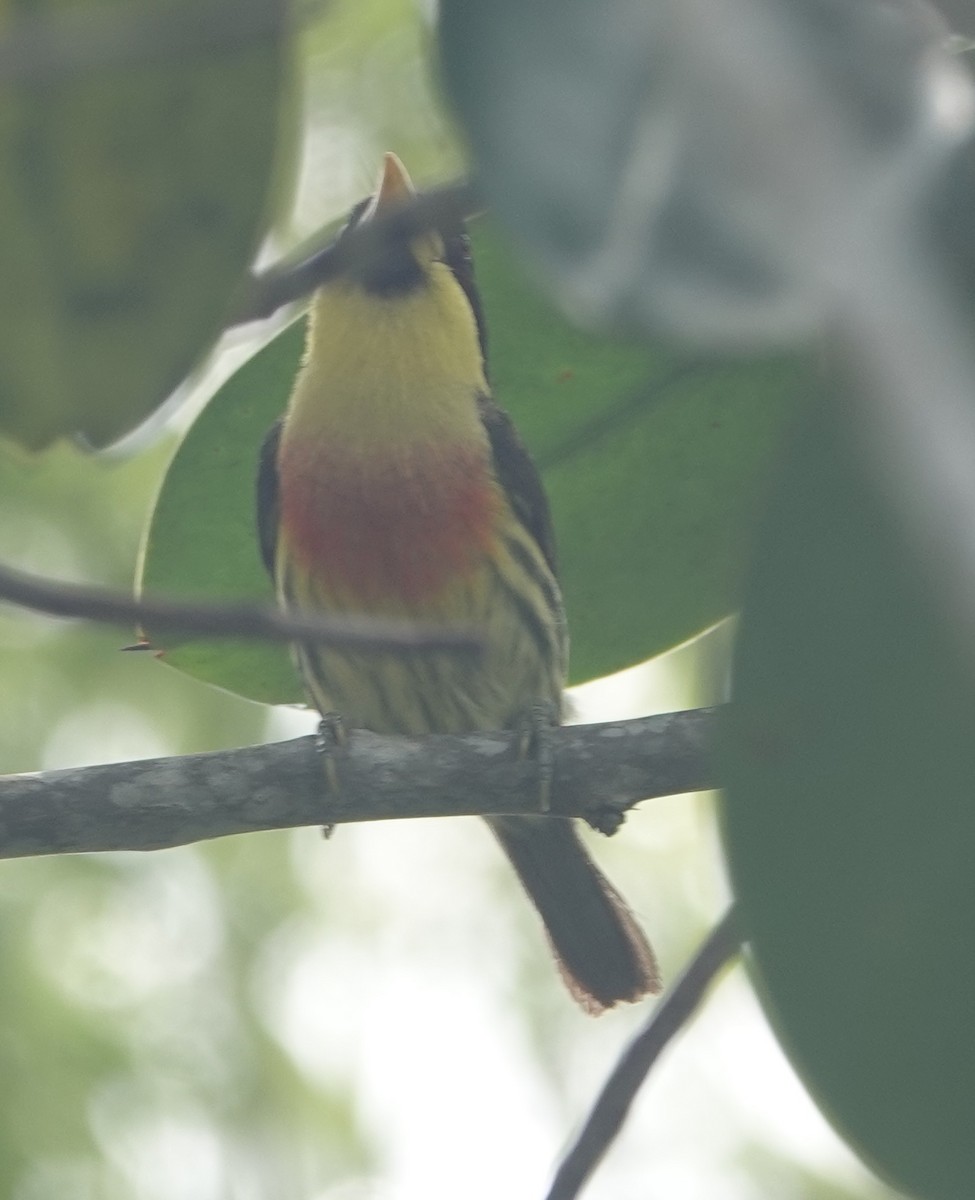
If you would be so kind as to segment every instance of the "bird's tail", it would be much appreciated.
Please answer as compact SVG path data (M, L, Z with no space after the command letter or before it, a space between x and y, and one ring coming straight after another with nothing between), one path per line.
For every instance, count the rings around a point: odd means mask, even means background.
M632 1002L661 988L656 958L645 936L624 901L590 859L570 820L551 817L507 817L489 819L490 825L540 915L559 966L571 994L588 1013L598 1014L620 1002Z

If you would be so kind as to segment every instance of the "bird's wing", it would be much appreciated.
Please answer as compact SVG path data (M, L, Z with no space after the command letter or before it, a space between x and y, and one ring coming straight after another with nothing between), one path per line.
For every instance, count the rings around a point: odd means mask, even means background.
M558 577L557 560L554 532L548 503L537 468L520 438L509 415L488 396L482 395L478 397L479 412L488 435L497 477L506 493L515 515L536 541L553 576Z

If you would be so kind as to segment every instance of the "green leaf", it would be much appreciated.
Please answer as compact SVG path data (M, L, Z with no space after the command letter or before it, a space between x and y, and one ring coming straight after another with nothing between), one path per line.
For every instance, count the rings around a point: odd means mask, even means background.
M77 434L100 446L132 429L167 398L220 330L233 290L252 259L266 214L270 175L281 117L280 97L285 59L282 1L174 0L146 6L100 0L35 0L26 19L0 21L11 63L20 37L30 49L23 72L6 71L0 98L0 430L30 449L40 449L61 436Z
M757 990L791 1060L825 1113L858 1152L896 1187L925 1200L956 1200L970 1194L975 1171L975 1040L972 1036L975 978L970 949L975 921L975 681L941 619L936 571L897 526L842 437L837 415L818 411L793 446L771 502L762 540L745 592L725 761L724 841Z
M216 599L256 598L274 604L274 591L260 561L255 519L255 482L258 451L266 431L286 405L304 342L305 321L295 322L271 340L223 385L195 422L169 468L153 513L142 554L141 587L147 592ZM167 663L207 682L268 703L286 703L301 700L300 688L286 650L256 641L189 639L174 636L158 644Z
M697 634L733 609L748 523L782 426L793 410L792 393L803 369L795 359L718 365L667 349L613 341L577 330L543 300L489 226L480 223L474 232L474 252L488 323L492 387L513 416L541 468L552 503L573 646L572 678L577 681L607 673L661 652ZM253 512L253 480L260 441L285 404L300 357L300 326L293 326L245 365L217 394L187 437L167 476L148 536L143 585L147 591L232 597L272 595L258 561ZM265 701L299 700L301 691L287 673L283 650L172 639L164 645L165 661L222 686Z

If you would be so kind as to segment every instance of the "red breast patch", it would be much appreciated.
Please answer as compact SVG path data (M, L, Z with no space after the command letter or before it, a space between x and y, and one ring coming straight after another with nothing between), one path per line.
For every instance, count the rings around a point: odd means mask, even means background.
M292 551L327 590L340 592L371 608L413 606L431 600L475 568L491 547L502 501L483 452L423 448L366 458L345 456L335 449L283 444L280 464L282 530Z

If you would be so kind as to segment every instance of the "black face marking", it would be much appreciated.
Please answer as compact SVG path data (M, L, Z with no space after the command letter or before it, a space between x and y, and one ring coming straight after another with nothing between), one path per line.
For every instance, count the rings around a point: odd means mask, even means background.
M404 295L422 286L425 280L425 273L412 252L407 239L390 230L385 242L364 262L356 263L350 270L350 275L359 282L367 293L386 298ZM354 205L346 223L338 234L337 241L341 241L362 224L363 215L371 200L367 198Z
M392 232L379 261L355 269L354 274L369 293L385 297L403 295L423 285L427 275L410 250L408 238ZM441 261L446 264L464 292L475 318L483 363L486 373L487 365L487 337L482 305L476 286L469 237L462 221L454 221L435 229L443 241L444 251ZM341 240L359 226L372 198L368 197L356 203L336 239Z
M367 293L386 298L390 298L409 294L422 286L427 278L424 271L406 244L391 243L382 256L355 273Z

